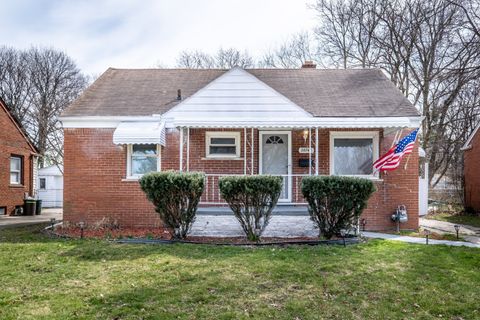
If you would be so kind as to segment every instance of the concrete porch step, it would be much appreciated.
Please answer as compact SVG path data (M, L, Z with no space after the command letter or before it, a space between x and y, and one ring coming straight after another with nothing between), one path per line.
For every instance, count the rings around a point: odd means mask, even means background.
M197 215L196 220L193 225L190 234L192 236L225 237L235 237L244 236L244 233L235 217L231 214L201 214ZM318 230L314 228L313 223L307 215L273 215L269 224L263 234L264 237L284 237L288 238L301 237L314 237L318 236Z
M277 205L273 210L272 215L277 216L308 216L307 206L280 205ZM225 215L229 216L233 215L231 209L227 206L223 206L221 207L199 207L197 210L197 215L213 215L211 216Z

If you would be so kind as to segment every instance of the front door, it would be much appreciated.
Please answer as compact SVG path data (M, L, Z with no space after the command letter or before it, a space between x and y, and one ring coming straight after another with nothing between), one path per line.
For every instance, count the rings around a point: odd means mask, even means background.
M283 179L283 188L279 200L281 202L287 202L291 201L291 159L290 132L286 131L265 131L260 133L261 142L260 159L260 174L282 175Z

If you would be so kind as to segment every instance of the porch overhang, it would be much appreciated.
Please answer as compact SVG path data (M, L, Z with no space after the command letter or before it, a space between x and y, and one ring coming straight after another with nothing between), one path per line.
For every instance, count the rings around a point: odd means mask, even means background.
M361 128L415 128L419 127L422 119L421 117L324 117L315 117L306 119L287 119L283 118L279 119L264 120L248 119L233 119L229 118L219 119L173 119L173 127L179 127L202 128L293 128Z
M159 144L165 146L165 123L162 121L135 121L131 122L121 122L117 127L114 132L113 137L113 143L118 145L121 144Z

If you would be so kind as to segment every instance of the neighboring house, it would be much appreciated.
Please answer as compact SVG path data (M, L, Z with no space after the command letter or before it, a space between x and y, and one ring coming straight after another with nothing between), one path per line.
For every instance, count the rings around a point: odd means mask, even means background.
M36 148L29 139L19 123L12 114L4 102L0 98L0 215L12 215L23 206L23 201L26 195L33 196L35 191L35 179L37 159L38 153Z
M403 136L420 125L421 117L413 106L380 70L318 70L305 64L301 69L248 69L234 68L230 70L150 69L109 69L90 86L62 115L64 130L64 220L72 222L96 222L107 216L126 226L159 226L161 222L139 187L138 178L146 172L168 170L201 171L206 173L205 189L200 205L204 207L225 205L219 194L218 181L221 176L233 175L273 174L284 176L284 186L278 205L305 206L300 189L301 178L310 175L349 175L373 179L377 189L363 215L369 230L391 229L395 226L390 217L398 205L406 204L409 220L402 228L417 228L419 211L418 191L419 185L418 148L411 154L406 170L403 162L400 168L387 174L373 172L372 163L391 147L395 136L401 130Z
M63 175L61 169L63 170L63 166L52 165L50 166L38 169L38 180L37 184L38 188L38 199L42 200L42 206L47 208L54 207L63 207Z
M480 123L474 130L467 140L462 149L464 153L464 176L465 184L464 188L465 196L465 206L469 207L478 212L480 212Z

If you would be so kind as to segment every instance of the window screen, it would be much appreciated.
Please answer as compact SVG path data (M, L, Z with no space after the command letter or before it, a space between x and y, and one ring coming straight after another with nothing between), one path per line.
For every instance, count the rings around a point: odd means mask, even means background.
M369 138L357 138L353 139L349 138L334 138L334 175L369 175L373 173L373 139Z

